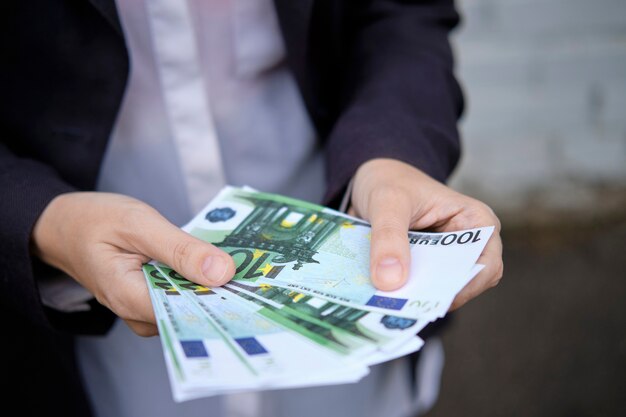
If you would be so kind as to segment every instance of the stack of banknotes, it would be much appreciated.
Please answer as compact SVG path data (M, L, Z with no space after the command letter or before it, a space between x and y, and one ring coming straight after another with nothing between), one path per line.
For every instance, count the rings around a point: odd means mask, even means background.
M166 265L153 261L143 266L155 312L174 399L180 401L239 391L300 387L357 382L368 373L369 366L404 356L420 349L424 343L417 335L427 324L444 316L455 296L483 267L476 262L494 228L488 227L444 233L409 232L408 240L411 250L410 280L401 289L389 292L377 290L371 283L369 271L370 226L364 221L322 206L278 195L259 192L248 188L225 187L183 230L216 246L233 256L237 269L234 279L222 287L210 288L196 284L194 277L184 277Z

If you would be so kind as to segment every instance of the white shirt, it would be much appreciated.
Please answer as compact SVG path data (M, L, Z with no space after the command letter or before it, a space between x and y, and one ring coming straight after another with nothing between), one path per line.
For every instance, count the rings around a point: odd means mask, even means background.
M130 56L131 70L125 95L99 176L97 190L127 194L147 202L176 224L184 224L226 184L249 185L264 191L278 192L319 202L323 191L323 169L321 152L292 75L285 66L285 50L272 0L221 0L217 1L127 0L116 3ZM186 413L197 415L210 406L216 415L253 416L261 411L256 393L198 401L179 405L172 403L158 338L142 339L130 333L123 324L118 323L106 338L82 338L78 345L79 359L97 414L115 416L151 414L166 415Z
M249 185L261 190L297 196L316 201L321 199L324 184L322 158L314 132L292 75L284 64L285 52L272 0L193 0L183 1L161 0L118 1L118 8L131 60L131 72L124 100L101 171L98 189L133 195L157 208L167 218L179 225L187 221L209 201L224 184Z
M131 72L124 99L100 173L97 189L132 195L152 205L179 226L189 220L224 184L249 185L264 191L277 192L319 202L323 189L323 170L321 153L293 78L284 63L284 49L272 0L118 0L118 9L131 59ZM201 399L177 404L173 402L159 338L138 338L120 319L106 337L80 337L77 343L78 358L85 383L98 416L215 416L237 417L270 416L406 416L415 414L415 397L409 388L406 362L398 361L377 366L361 383L308 389L271 391Z

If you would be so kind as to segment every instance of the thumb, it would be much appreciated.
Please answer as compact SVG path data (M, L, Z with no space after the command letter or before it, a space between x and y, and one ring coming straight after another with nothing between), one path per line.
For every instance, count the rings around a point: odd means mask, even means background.
M178 228L159 215L148 221L134 246L142 253L156 260L166 264L191 281L206 286L220 286L229 281L235 275L235 265L233 259L225 252L211 244L196 238Z
M372 193L368 206L369 217L372 227L370 261L370 267L373 283L378 289L388 291L398 289L406 282L410 263L410 254L408 238L408 232L411 216L411 208L409 200L400 192L389 191L382 193Z

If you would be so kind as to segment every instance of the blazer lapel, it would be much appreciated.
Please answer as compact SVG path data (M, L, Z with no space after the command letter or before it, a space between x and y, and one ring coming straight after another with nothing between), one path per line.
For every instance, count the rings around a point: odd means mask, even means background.
M287 49L289 54L296 54L297 55L305 53L309 32L310 23L313 6L313 0L274 0L279 21L284 36Z
M274 0L280 27L281 27L286 49L286 55L287 62L293 73L308 108L314 96L310 88L309 59L309 45L310 25L312 17L314 0Z
M89 0L92 5L96 8L116 31L119 35L123 36L123 33L119 19L116 6L115 4L115 0Z

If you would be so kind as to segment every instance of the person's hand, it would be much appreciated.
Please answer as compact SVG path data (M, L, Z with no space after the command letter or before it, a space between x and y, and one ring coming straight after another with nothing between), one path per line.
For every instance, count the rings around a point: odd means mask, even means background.
M97 300L127 322L130 328L139 335L150 336L158 333L147 286L142 271L142 264L152 259L168 264L183 275L200 284L210 286L219 286L233 277L235 268L232 258L223 251L184 232L166 220L153 208L135 199L117 194L89 192L78 192L60 195L51 201L35 224L31 239L34 253L45 262L63 271L76 280L95 296Z
M370 268L374 285L381 290L393 290L402 286L407 280L410 261L410 254L407 236L408 230L429 230L437 232L443 232L487 226L495 226L494 232L477 261L486 266L456 297L450 310L454 310L498 283L503 274L502 245L500 235L500 222L492 210L484 203L459 193L433 179L419 170L400 161L389 159L373 159L360 166L354 178L350 213L369 221L372 226Z

